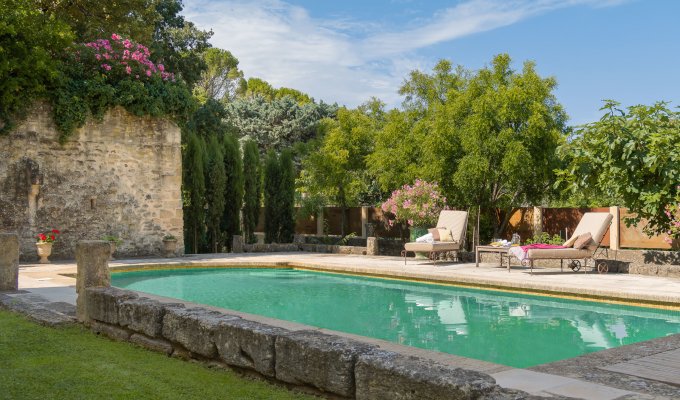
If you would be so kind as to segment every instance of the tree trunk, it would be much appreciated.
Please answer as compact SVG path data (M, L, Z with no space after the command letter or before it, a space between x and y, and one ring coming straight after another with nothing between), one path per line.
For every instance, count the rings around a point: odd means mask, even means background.
M519 208L510 208L504 210L505 214L499 224L495 224L494 231L494 237L498 238L502 237L500 235L504 232L509 220L514 213ZM524 216L524 210L522 213L522 220ZM495 222L498 221L498 217Z

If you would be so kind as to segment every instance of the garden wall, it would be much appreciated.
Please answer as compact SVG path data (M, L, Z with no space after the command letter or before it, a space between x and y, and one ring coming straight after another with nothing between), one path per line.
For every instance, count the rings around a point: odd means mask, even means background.
M0 136L0 231L18 232L20 239L22 261L36 261L35 234L54 228L62 231L60 239L53 247L54 258L73 258L76 241L87 239L99 239L105 235L115 235L123 240L116 254L120 256L161 255L163 235L171 234L178 238L180 252L183 247L183 220L181 196L181 139L179 127L167 120L133 116L120 107L107 112L101 121L89 121L61 146L58 141L58 134L53 123L49 106L39 102L21 124L6 136Z

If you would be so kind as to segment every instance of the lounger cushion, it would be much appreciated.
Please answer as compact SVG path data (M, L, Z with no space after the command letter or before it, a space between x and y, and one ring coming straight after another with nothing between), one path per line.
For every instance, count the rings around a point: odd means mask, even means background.
M582 249L588 245L593 244L592 241L592 234L589 232L587 232L582 234L578 237L574 243L573 248L576 249Z
M439 238L440 242L452 242L454 241L450 230L446 228L438 228Z
M564 258L575 259L588 258L592 256L592 251L588 249L581 249L567 248L561 249L529 249L527 252L527 258L532 259L560 259Z
M574 244L578 238L580 236L576 235L572 235L572 237L565 242L562 246L566 248L569 248L574 246Z
M434 240L436 241L440 241L440 239L439 230L436 228L431 228L427 231L431 234L432 234Z
M426 252L437 251L452 251L460 249L460 244L457 242L444 242L426 243L422 243L410 242L405 244L405 250L408 251Z

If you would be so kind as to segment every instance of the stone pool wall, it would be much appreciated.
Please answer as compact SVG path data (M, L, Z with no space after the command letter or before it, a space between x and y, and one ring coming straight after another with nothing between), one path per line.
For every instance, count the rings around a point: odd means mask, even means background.
M166 303L142 297L135 292L109 287L90 287L83 291L87 313L86 323L94 331L118 340L128 341L169 356L197 360L240 370L252 371L268 379L290 385L311 388L326 397L358 399L497 399L538 398L513 390L501 388L491 376L478 372L438 364L432 361L382 350L377 346L312 330L293 331L244 319L237 316L198 307L190 308L178 303Z

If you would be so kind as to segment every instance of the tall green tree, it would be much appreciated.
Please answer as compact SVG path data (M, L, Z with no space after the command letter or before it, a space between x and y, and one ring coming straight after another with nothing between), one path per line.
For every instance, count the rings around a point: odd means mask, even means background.
M185 141L185 145L183 151L183 184L184 220L184 225L186 241L187 253L198 253L201 239L205 229L205 194L206 188L204 170L204 146L201 138L191 131L184 133Z
M281 183L281 176L280 165L277 154L272 149L266 155L264 168L263 187L265 228L265 243L272 243L278 241L281 224L279 216L280 215L279 194Z
M310 152L308 156L302 161L303 169L299 182L301 191L310 195L314 198L322 197L326 199L326 204L337 205L347 212L348 206L357 205L362 194L366 192L371 182L370 176L366 172L366 159L375 147L373 139L375 132L381 128L384 122L383 104L374 100L354 110L342 108L337 112L337 120L327 119L323 121L323 137L315 151ZM343 212L342 226L341 231L344 236L347 232L347 214Z
M570 141L559 150L568 166L558 172L559 182L565 186L569 193L584 193L591 196L601 194L620 201L620 205L629 208L635 215L626 220L627 224L637 224L645 220L644 231L649 235L666 233L670 229L673 215L666 212L666 207L676 203L680 190L680 112L670 109L667 103L659 102L651 106L639 105L630 107L626 110L621 109L619 103L607 100L602 109L605 113L599 121L578 128Z
M0 134L7 132L14 126L13 120L22 114L35 98L46 95L47 89L58 76L59 64L56 60L58 55L72 42L73 35L68 25L59 20L52 18L38 7L36 1L18 0L0 0L0 61Z
M210 252L216 253L221 250L223 239L221 232L221 220L225 210L225 197L227 185L227 177L222 149L216 135L211 135L208 141L207 151L206 188L206 225L208 232Z
M377 176L386 171L388 179L381 180L384 189L393 190L399 179L419 178L438 182L444 190L450 206L467 207L479 205L483 208L503 210L494 218L494 232L502 232L513 210L523 204L540 204L550 195L555 177L554 170L560 165L555 149L565 141L567 131L566 122L567 116L553 94L557 84L554 78L542 78L537 74L533 63L525 62L521 71L512 70L510 56L502 54L495 57L489 66L473 72L459 67L455 68L447 61L441 61L430 75L415 71L400 91L406 96L404 116L391 115L386 129L379 132L376 140L379 151L370 157L369 166L371 172Z
M243 150L243 166L244 188L243 220L244 234L247 243L256 243L255 230L259 221L261 199L262 175L259 150L257 145L254 141L250 140L244 143Z
M244 189L244 183L242 159L238 141L234 135L230 133L226 133L223 137L222 142L224 161L224 169L226 176L226 182L224 195L225 201L225 205L222 220L222 229L227 248L231 250L233 236L240 234L240 215L243 203Z
M226 50L215 48L209 48L203 54L203 58L206 64L206 70L202 72L201 77L194 88L194 94L202 103L210 99L225 102L232 100L238 93L244 90L245 85L245 81L243 77L243 72L238 69L239 61L232 53Z
M259 94L253 97L237 99L226 105L229 121L237 130L240 137L254 140L258 143L261 153L265 154L270 148L278 152L299 142L307 142L317 137L318 128L322 118L334 116L337 108L323 103L308 103L301 105L292 97L286 96L277 99L269 100Z
M278 240L281 243L292 243L294 238L295 230L295 169L292 152L288 149L281 152L279 159L280 177L280 181L278 193L278 197L280 225L279 229Z

